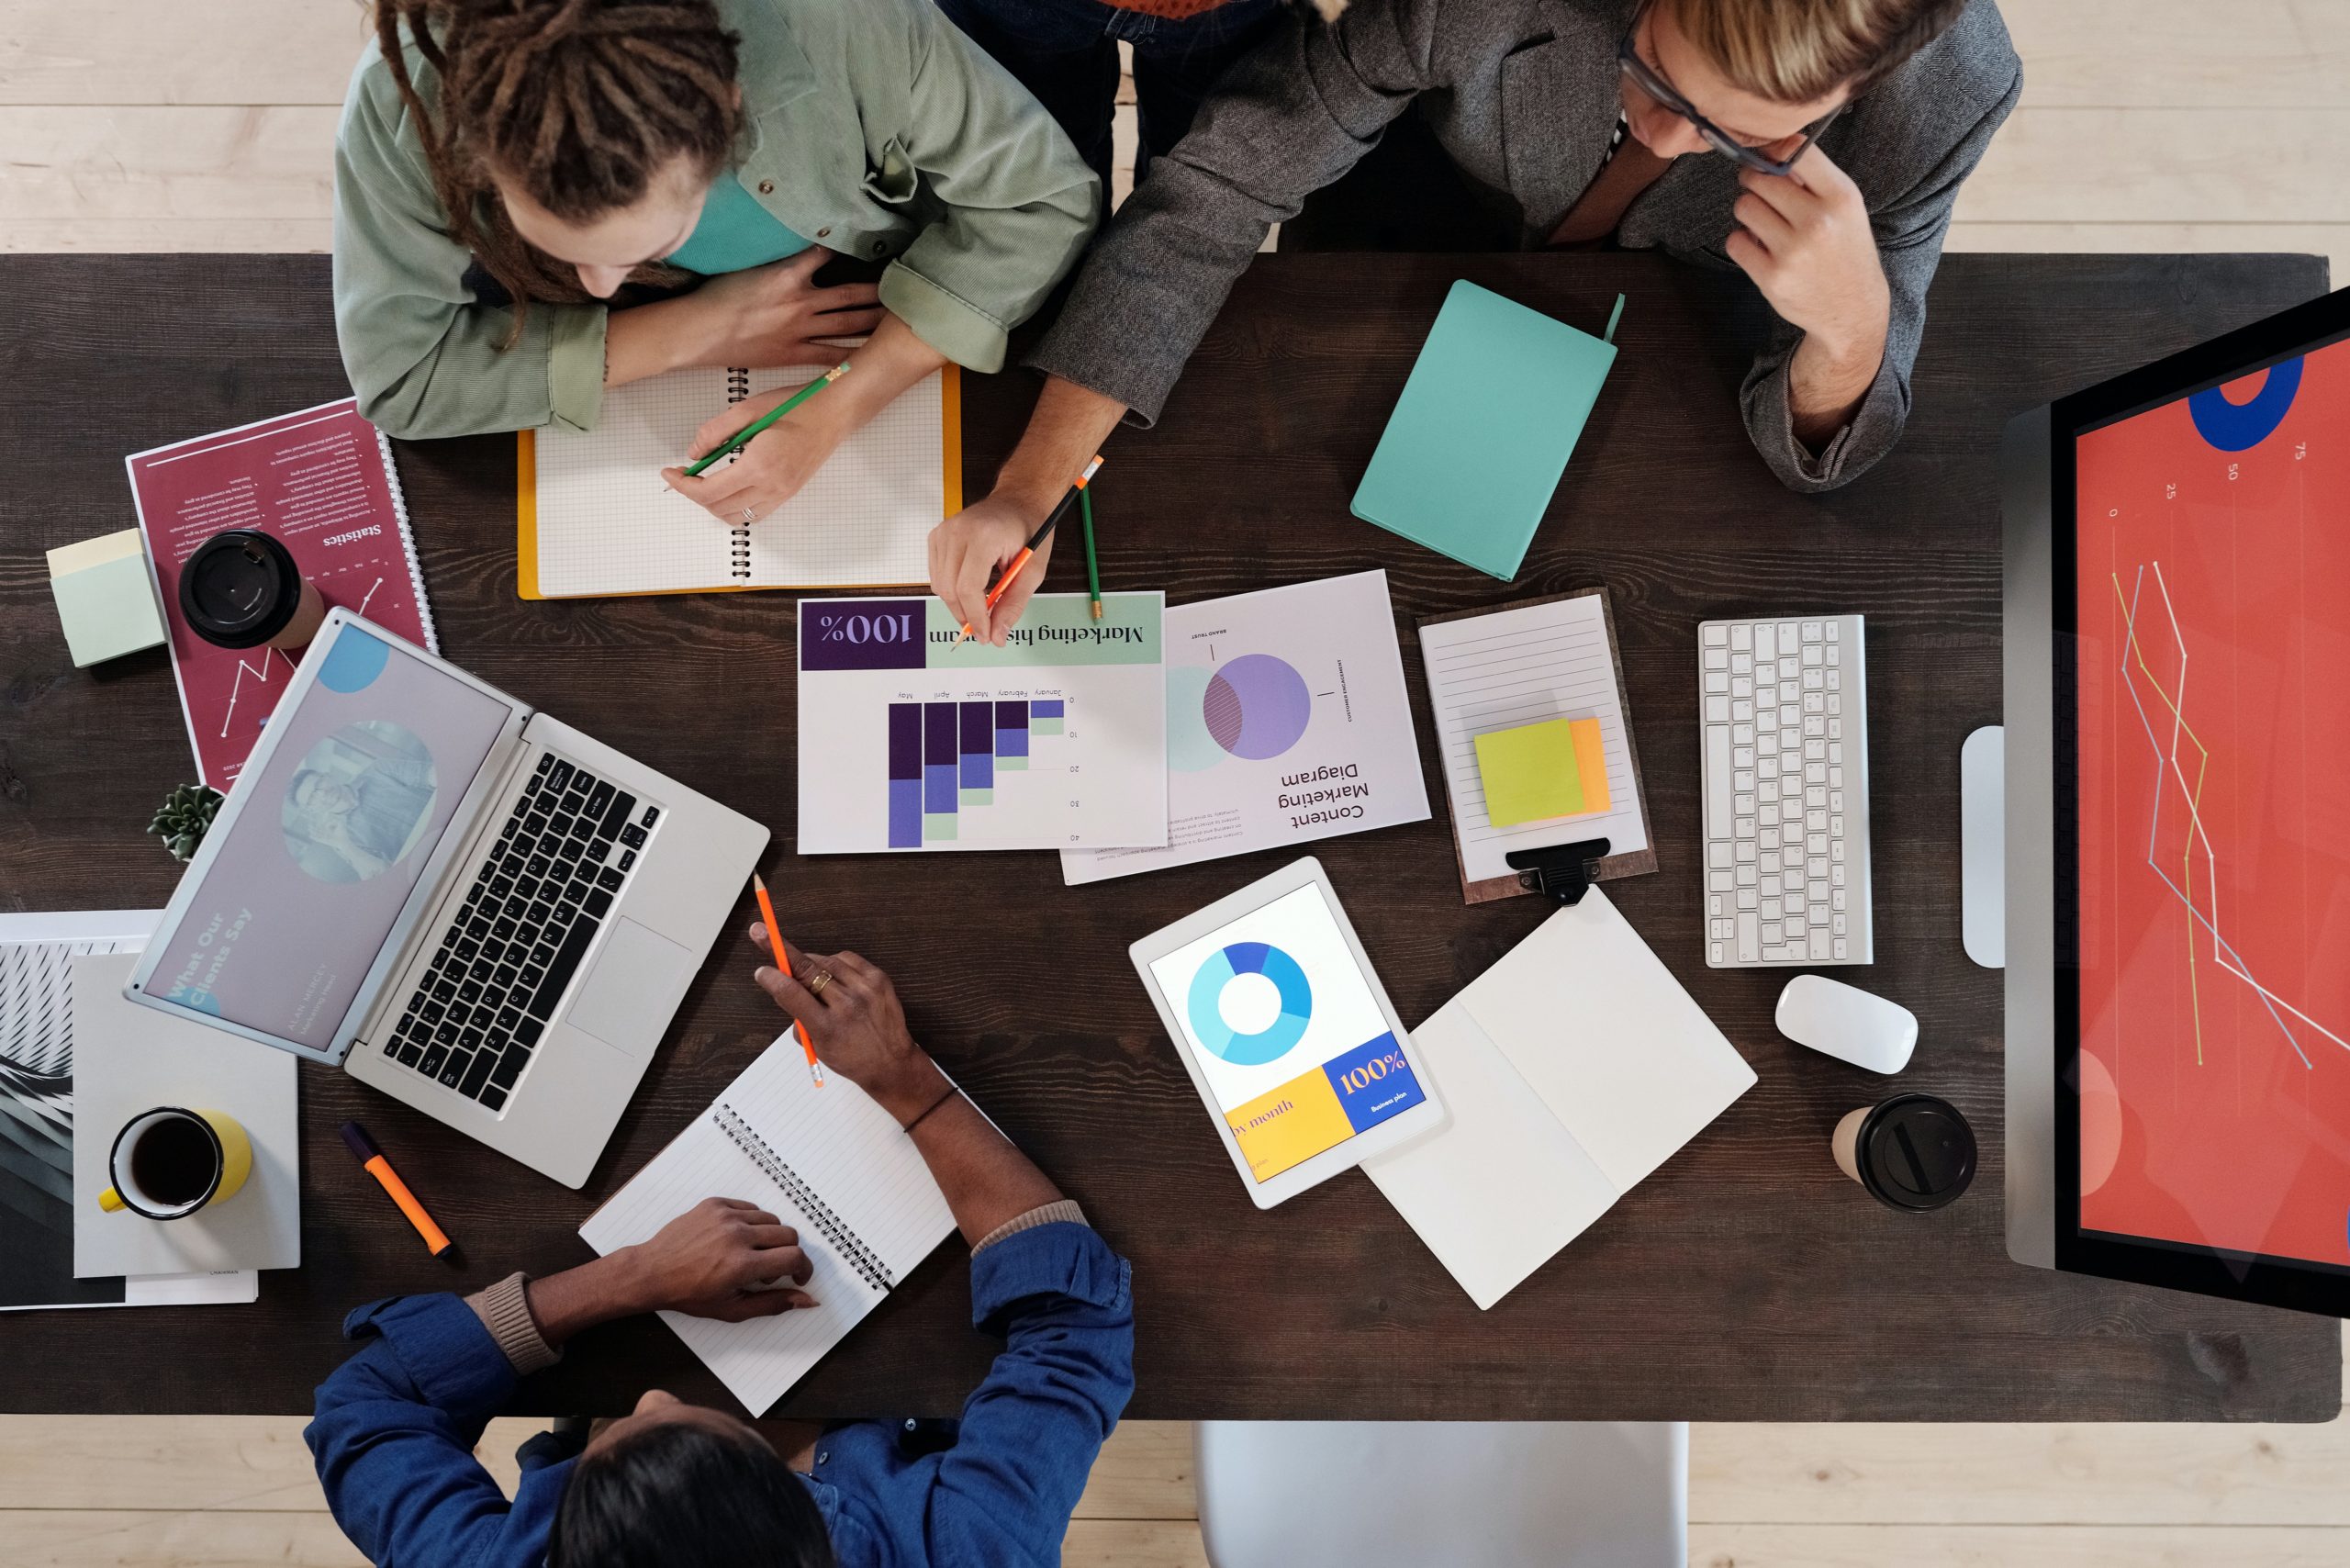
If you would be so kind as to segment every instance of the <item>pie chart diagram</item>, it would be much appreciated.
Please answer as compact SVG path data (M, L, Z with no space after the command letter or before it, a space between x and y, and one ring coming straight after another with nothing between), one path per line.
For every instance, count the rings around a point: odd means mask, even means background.
M1197 970L1188 991L1187 1011L1193 1034L1210 1053L1237 1066L1260 1066L1279 1058L1303 1039L1312 1011L1311 988L1300 965L1288 953L1266 943L1244 942L1230 945L1211 955ZM1228 988L1255 976L1270 984L1278 997L1279 1013L1260 1029L1243 1034L1225 1016L1224 1002Z
M1227 754L1248 760L1265 760L1283 755L1303 737L1311 717L1312 697L1304 680L1289 663L1269 655L1249 653L1219 666L1208 681L1201 700L1201 714L1209 735Z

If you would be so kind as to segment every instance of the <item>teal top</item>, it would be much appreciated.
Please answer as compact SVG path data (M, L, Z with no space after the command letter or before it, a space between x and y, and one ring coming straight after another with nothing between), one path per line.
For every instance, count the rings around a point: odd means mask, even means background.
M707 276L745 270L778 261L806 251L813 242L788 227L767 211L744 187L733 171L722 174L711 186L696 227L684 244L666 259L670 264Z

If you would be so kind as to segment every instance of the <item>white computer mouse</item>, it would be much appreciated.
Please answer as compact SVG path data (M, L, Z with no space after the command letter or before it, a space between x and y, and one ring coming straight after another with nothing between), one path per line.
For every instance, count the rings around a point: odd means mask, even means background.
M1871 1071L1890 1075L1904 1070L1911 1056L1919 1031L1917 1017L1904 1007L1840 981L1807 972L1788 981L1776 1006L1775 1022L1780 1031L1796 1043Z

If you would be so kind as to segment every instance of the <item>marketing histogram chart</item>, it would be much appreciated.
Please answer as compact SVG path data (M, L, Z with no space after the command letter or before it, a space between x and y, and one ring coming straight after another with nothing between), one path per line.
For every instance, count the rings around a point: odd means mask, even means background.
M1093 621L1084 595L1037 595L1004 648L957 639L954 618L936 599L804 601L800 620L800 847L802 853L1134 846L1166 842L1167 743L1160 594L1105 595L1103 619Z
M1067 774L1065 699L890 703L889 717L889 848L906 849L957 839L964 818L995 805L999 775ZM1006 778L1007 790L1066 793L1061 778Z

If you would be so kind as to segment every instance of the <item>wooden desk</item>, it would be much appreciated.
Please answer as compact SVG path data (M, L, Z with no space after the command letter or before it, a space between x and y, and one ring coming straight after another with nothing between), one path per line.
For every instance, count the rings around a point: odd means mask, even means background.
M767 870L799 941L856 947L895 974L920 1036L1133 1260L1140 1329L1136 1417L2323 1420L2340 1409L2341 1337L2331 1321L2015 1268L2001 1247L2001 983L1960 951L1957 761L1962 737L1998 715L2000 560L1993 452L2009 413L2323 291L2319 258L1952 257L1942 270L1909 434L1876 474L1824 498L1786 494L1751 454L1733 399L1747 358L1729 335L1724 283L1650 257L1317 257L1264 258L1237 290L1155 432L1123 432L1101 493L1103 578L1187 600L1383 565L1406 618L1599 582L1611 588L1663 869L1610 890L1762 1078L1729 1114L1491 1313L1480 1314L1364 1178L1350 1174L1267 1215L1249 1205L1127 963L1126 943L1287 860L1272 854L1068 890L1050 855L804 860L794 856L794 601L783 594L530 604L515 599L510 439L402 446L398 454L446 655L476 673L774 826ZM122 454L342 395L322 257L0 257L0 905L17 909L162 904L175 873L143 823L192 764L163 654L73 671L54 620L39 550L129 523ZM328 1071L304 1070L304 1268L266 1275L258 1306L0 1316L0 1408L30 1411L298 1411L343 1350L335 1326L360 1301L559 1268L586 1255L573 1229L778 1031L743 943L711 959L587 1193L572 1193ZM1880 1086L1779 1038L1770 1021L1782 974L1708 971L1700 961L1694 624L1706 616L1818 608L1868 614L1878 963L1864 980L1919 1014L1925 1038L1903 1085L1952 1097L1982 1132L1986 1168L1965 1201L1931 1217L1898 1216L1867 1201L1829 1161L1830 1126ZM1350 519L1345 506L1444 288L1462 274L1583 323L1624 289L1623 355L1518 582L1506 588ZM1537 899L1461 905L1416 651L1405 649L1437 819L1318 846L1403 1015L1420 1020L1544 917ZM778 1414L950 1412L985 1368L958 1245L932 1260ZM618 1412L648 1383L722 1403L724 1394L665 1328L649 1319L590 1334L523 1395L532 1411ZM464 1250L461 1268L433 1262L332 1133L361 1114ZM980 488L1024 417L1034 388L1017 375L971 384L968 442ZM1073 547L1055 561L1054 587L1082 584Z

